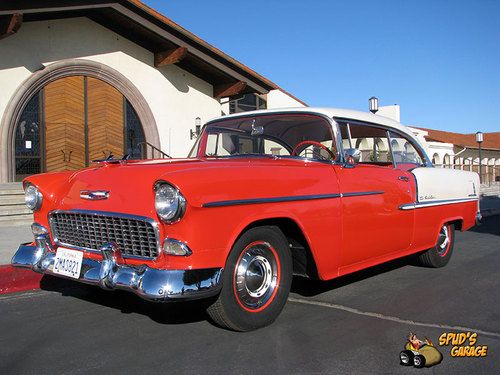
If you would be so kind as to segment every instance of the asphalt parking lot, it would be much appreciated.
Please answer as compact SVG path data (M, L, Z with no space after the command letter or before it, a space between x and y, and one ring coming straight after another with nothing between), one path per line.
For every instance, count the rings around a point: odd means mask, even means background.
M329 282L295 279L291 297L281 316L272 326L254 332L238 333L222 330L208 322L201 302L163 305L147 303L132 295L118 292L106 292L97 288L51 278L43 279L43 290L0 296L0 374L36 373L125 373L260 374L387 373L500 374L500 280L499 276L500 252L500 216L487 218L484 225L465 233L457 233L454 255L449 265L442 269L429 269L413 266L410 259L403 259ZM443 363L428 369L399 366L398 355L410 330L421 338L428 337L436 344L441 333L473 331L477 333L477 345L488 345L488 356L481 358L456 358L449 356L451 346L438 347L444 356Z

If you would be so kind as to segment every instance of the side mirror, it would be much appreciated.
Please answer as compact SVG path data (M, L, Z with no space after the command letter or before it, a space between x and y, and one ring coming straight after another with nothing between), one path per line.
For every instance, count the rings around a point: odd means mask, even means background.
M347 164L352 165L358 164L360 162L361 156L361 152L359 149L353 148L349 148L345 150L345 159L347 163Z

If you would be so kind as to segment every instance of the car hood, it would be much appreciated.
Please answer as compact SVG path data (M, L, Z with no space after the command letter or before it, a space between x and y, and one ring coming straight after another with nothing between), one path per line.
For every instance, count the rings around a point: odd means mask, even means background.
M200 207L207 203L220 201L259 198L330 193L336 190L332 179L332 185L325 184L320 177L326 173L335 174L329 163L311 162L300 159L258 158L240 158L224 159L177 159L134 161L119 163L104 163L75 172L49 173L30 177L26 180L38 186L45 198L49 199L53 206L62 209L72 209L79 208L106 211L111 209L126 213L135 213L154 214L154 198L153 186L156 181L163 180L179 188L190 205ZM110 192L107 200L84 200L79 195L85 190Z

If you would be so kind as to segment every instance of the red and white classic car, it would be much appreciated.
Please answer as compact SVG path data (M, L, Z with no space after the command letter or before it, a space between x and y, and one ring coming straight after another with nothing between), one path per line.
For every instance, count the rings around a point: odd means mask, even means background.
M328 280L413 253L423 266L443 267L452 255L455 229L468 230L480 219L478 208L479 178L475 173L433 167L424 150L409 129L387 118L351 110L302 108L298 109L257 111L222 117L206 124L188 158L183 159L141 160L114 159L102 161L84 170L30 176L24 182L27 206L34 211L34 243L21 245L12 260L14 266L30 268L37 272L70 278L111 290L128 290L152 302L212 298L208 313L217 324L237 331L246 331L269 325L279 315L287 300L293 274Z

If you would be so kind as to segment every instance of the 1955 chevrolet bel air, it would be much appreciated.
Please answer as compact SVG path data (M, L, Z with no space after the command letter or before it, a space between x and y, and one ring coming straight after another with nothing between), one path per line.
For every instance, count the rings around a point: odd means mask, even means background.
M226 116L207 123L187 159L139 160L107 159L83 170L41 174L29 177L24 182L26 204L34 212L33 243L21 245L12 260L13 266L29 268L36 272L74 279L110 290L119 289L130 291L150 301L171 301L211 297L208 314L220 326L239 331L251 330L273 323L287 301L293 274L328 280L413 253L423 267L443 267L452 255L455 230L468 230L480 219L478 207L479 179L476 173L433 167L422 147L409 129L387 118L351 110L303 108L299 109L258 111Z

